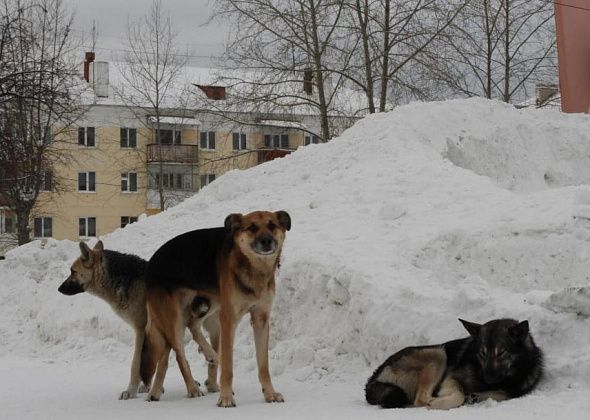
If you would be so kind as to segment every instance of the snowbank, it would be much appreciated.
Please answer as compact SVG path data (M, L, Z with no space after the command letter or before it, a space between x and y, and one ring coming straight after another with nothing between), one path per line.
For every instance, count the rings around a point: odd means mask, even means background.
M548 373L539 393L549 395L555 390L590 389L590 320L564 305L552 304L551 295L569 287L589 285L590 259L590 136L588 116L569 116L541 111L519 111L498 102L476 99L404 106L388 114L369 116L328 144L307 146L287 157L244 171L231 171L192 198L159 215L147 218L102 238L107 248L134 253L146 259L169 238L191 229L221 225L227 213L259 209L288 210L294 225L288 233L273 315L271 366L274 373L300 382L336 381L354 378L361 384L382 359L405 345L441 342L464 335L457 317L480 322L499 317L528 319L537 342L546 352ZM0 355L18 354L50 360L91 359L129 361L133 334L111 311L106 304L91 296L65 297L56 292L77 253L77 243L49 241L43 249L38 241L10 252L0 266ZM236 359L238 372L255 370L250 329L245 321L238 332ZM195 365L203 362L191 343L189 357Z

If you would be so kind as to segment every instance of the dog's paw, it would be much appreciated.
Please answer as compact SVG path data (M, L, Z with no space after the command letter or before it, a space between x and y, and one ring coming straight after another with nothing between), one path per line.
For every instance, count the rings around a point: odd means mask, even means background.
M188 398L193 398L200 397L205 395L199 388L197 384L197 387L192 389L188 390L187 395Z
M210 383L208 379L206 380L205 381L205 385L208 391L208 392L212 393L219 392L220 389L218 384L216 383Z
M138 393L145 393L149 391L149 387L146 385L142 383L141 383L138 388Z
M270 403L275 402L285 402L284 398L282 394L278 392L264 392L264 395L265 401Z
M236 405L235 401L232 395L228 396L220 396L217 403L217 406L226 408L229 407L235 407Z
M148 395L146 399L147 402L155 402L159 401L159 397L158 397L154 395L148 394Z
M137 392L129 391L130 390L126 390L120 393L119 400L126 400L136 398L137 394Z

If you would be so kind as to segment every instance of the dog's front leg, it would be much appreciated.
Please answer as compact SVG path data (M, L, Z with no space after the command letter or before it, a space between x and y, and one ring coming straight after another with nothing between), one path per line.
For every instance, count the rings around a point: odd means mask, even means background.
M223 308L220 313L221 333L221 356L220 394L217 405L220 407L235 407L235 401L233 395L232 383L233 379L233 349L236 326L239 320L235 314L230 310Z
M130 376L130 380L126 391L121 392L119 399L124 400L135 398L137 394L140 382L140 371L141 355L142 347L145 335L144 328L137 328L135 331L135 337L134 350L131 367Z
M284 402L283 394L275 391L272 383L269 370L269 360L268 356L269 344L269 332L270 310L266 308L256 308L250 311L251 317L251 322L253 329L255 345L259 379L266 402Z

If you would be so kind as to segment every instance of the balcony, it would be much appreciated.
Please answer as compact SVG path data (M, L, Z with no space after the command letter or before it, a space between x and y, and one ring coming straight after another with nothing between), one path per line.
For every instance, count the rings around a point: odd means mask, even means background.
M198 145L184 145L180 144L174 145L148 144L147 151L147 159L148 163L153 162L185 163L196 163L198 158Z

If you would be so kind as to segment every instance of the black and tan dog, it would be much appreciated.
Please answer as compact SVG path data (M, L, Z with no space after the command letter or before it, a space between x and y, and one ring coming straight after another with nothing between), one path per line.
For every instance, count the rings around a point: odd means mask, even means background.
M148 323L141 366L141 377L147 384L156 375L147 400L159 400L171 348L174 352L190 397L201 395L185 357L182 339L187 326L211 363L206 384L209 391L218 391L215 356L220 344L221 364L220 393L217 406L228 407L235 406L232 388L233 370L233 348L235 331L240 319L249 312L253 329L259 377L265 400L269 402L283 402L283 396L273 388L269 371L268 354L270 313L275 293L275 275L280 259L285 233L291 226L290 216L284 211L273 212L257 211L246 215L232 214L225 219L224 227L191 231L174 238L162 246L149 261L146 278L148 288L147 295ZM202 324L209 333L212 347L200 334Z
M541 350L536 346L530 333L527 321L520 322L510 319L500 319L490 321L483 325L460 320L471 336L439 345L405 348L388 358L373 374L366 385L365 392L367 402L387 408L397 408L409 405L420 406L436 409L449 409L458 407L466 402L475 402L490 398L498 401L519 397L528 393L537 385L543 374L543 358Z
M135 335L135 347L132 360L129 385L126 390L121 392L120 399L135 398L140 384L140 368L141 352L147 318L146 305L146 286L144 277L148 262L136 256L104 249L102 241L98 241L92 250L84 241L79 244L81 253L71 266L70 275L59 287L58 291L65 295L75 295L83 292L87 292L97 296L106 301L118 315L134 329Z

